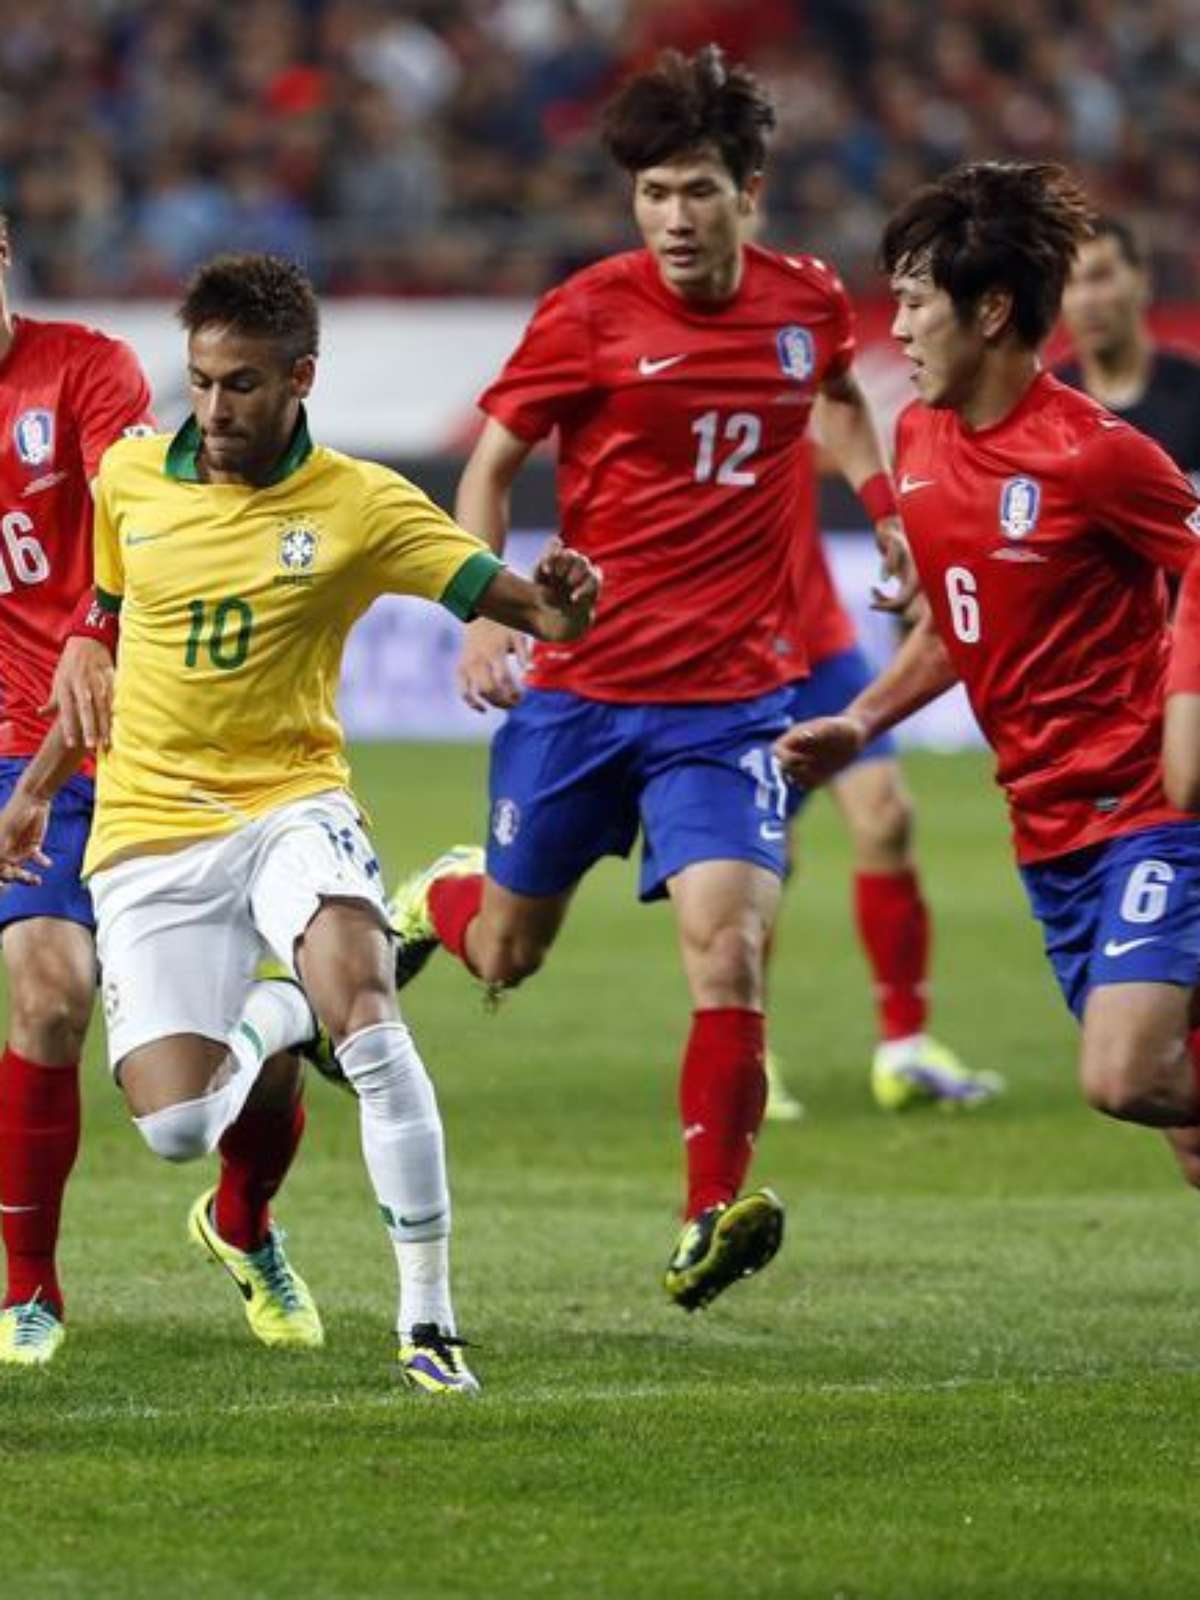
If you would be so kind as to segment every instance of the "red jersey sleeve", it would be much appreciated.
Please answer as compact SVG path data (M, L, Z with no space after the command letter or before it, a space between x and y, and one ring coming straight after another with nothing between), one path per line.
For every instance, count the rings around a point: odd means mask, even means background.
M1167 694L1200 694L1200 553L1188 568L1180 588L1173 626L1172 654L1166 688Z
M587 327L575 297L561 288L550 291L540 302L521 341L494 383L480 396L480 407L522 439L535 443L553 430L568 412L583 401L593 389L590 341Z
M1127 424L1105 419L1079 453L1077 479L1081 501L1096 522L1157 566L1177 574L1185 571L1196 554L1200 528L1200 500L1187 478L1158 444Z
M70 403L78 429L80 450L86 476L89 482L95 478L101 457L109 446L131 430L155 430L150 384L133 351L123 342L104 337L96 339L91 349L73 370L70 391Z

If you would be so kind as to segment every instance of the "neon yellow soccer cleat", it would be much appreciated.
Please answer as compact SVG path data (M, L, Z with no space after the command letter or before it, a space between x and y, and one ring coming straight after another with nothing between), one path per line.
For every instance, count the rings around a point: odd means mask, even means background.
M924 1034L905 1040L884 1042L876 1048L871 1071L872 1094L881 1109L898 1112L936 1105L947 1111L974 1109L995 1099L1004 1091L1005 1081L999 1073L968 1069L951 1050Z
M464 1342L456 1337L443 1334L433 1322L414 1325L407 1340L402 1342L398 1351L401 1380L410 1388L429 1395L454 1394L474 1396L480 1392L480 1384L467 1367L462 1354Z
M768 1048L765 1053L764 1066L767 1082L767 1095L764 1113L765 1121L797 1122L803 1119L805 1112L804 1105L791 1093L783 1076L781 1064L774 1051Z
M692 1311L704 1308L730 1285L763 1269L773 1258L782 1244L785 1212L780 1200L770 1189L764 1188L724 1204L710 1207L685 1224L665 1273L664 1286L669 1298L682 1309Z
M246 1317L255 1336L265 1345L311 1350L324 1345L324 1332L317 1306L304 1280L293 1270L282 1248L284 1235L272 1222L265 1245L250 1253L222 1241L212 1222L211 1207L215 1189L204 1192L193 1205L188 1216L188 1236L227 1271L243 1298Z
M403 989L421 970L440 943L429 911L429 889L440 878L482 874L485 870L485 852L478 846L456 846L439 856L429 866L399 883L388 904L388 915L395 935L396 955L396 989Z
M0 1364L20 1366L42 1366L51 1361L65 1338L65 1325L51 1308L35 1296L32 1300L11 1305L0 1311Z

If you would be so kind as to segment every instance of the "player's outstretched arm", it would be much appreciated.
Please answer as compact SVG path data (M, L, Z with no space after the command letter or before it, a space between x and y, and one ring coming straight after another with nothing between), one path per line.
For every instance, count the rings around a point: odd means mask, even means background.
M591 625L600 592L601 573L585 556L564 546L557 538L550 540L529 580L506 568L498 572L475 605L479 615L547 642L568 642L580 638Z
M533 446L494 418L488 417L460 479L455 502L455 518L458 524L485 541L497 555L503 555L508 533L511 485ZM529 640L524 633L482 617L467 625L457 671L458 688L468 707L481 712L490 706L509 710L521 697L521 673L529 659Z
M872 522L881 559L881 578L889 587L873 586L871 596L873 608L903 615L918 594L919 579L895 504L889 472L867 397L852 370L828 378L819 391L814 412L814 425L823 445L855 493L859 495Z
M851 762L867 744L945 692L958 677L934 625L927 606L923 605L920 617L890 664L839 716L815 719L794 725L776 742L775 752L786 777L799 787L813 788L831 780Z
M37 869L51 865L42 848L54 795L83 763L87 751L82 745L68 743L60 722L56 722L23 772L9 799L0 811L0 883L14 882L36 884L42 880Z

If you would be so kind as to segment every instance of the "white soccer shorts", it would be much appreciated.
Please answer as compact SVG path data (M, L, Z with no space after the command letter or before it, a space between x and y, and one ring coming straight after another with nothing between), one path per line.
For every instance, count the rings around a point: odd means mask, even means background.
M382 927L388 926L379 866L354 801L344 791L330 791L282 805L230 832L168 852L130 857L91 875L90 884L95 910L110 1064L114 1070L133 1049L180 1032L225 1042L238 1022L256 966L270 954L294 972L295 946L326 898L360 900L377 910Z

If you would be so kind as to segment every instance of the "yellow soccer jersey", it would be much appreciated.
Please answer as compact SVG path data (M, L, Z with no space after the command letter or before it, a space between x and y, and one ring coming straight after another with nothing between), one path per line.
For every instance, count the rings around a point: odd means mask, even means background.
M348 771L335 700L344 645L353 622L384 592L434 599L465 619L500 567L496 557L397 473L311 443L303 416L271 483L260 487L200 482L197 470L198 429L191 421L173 439L165 435L120 440L103 457L96 488L95 575L101 603L122 609L112 745L99 762L96 813L83 871L92 872L123 855L166 849L229 830L283 803L348 783Z

